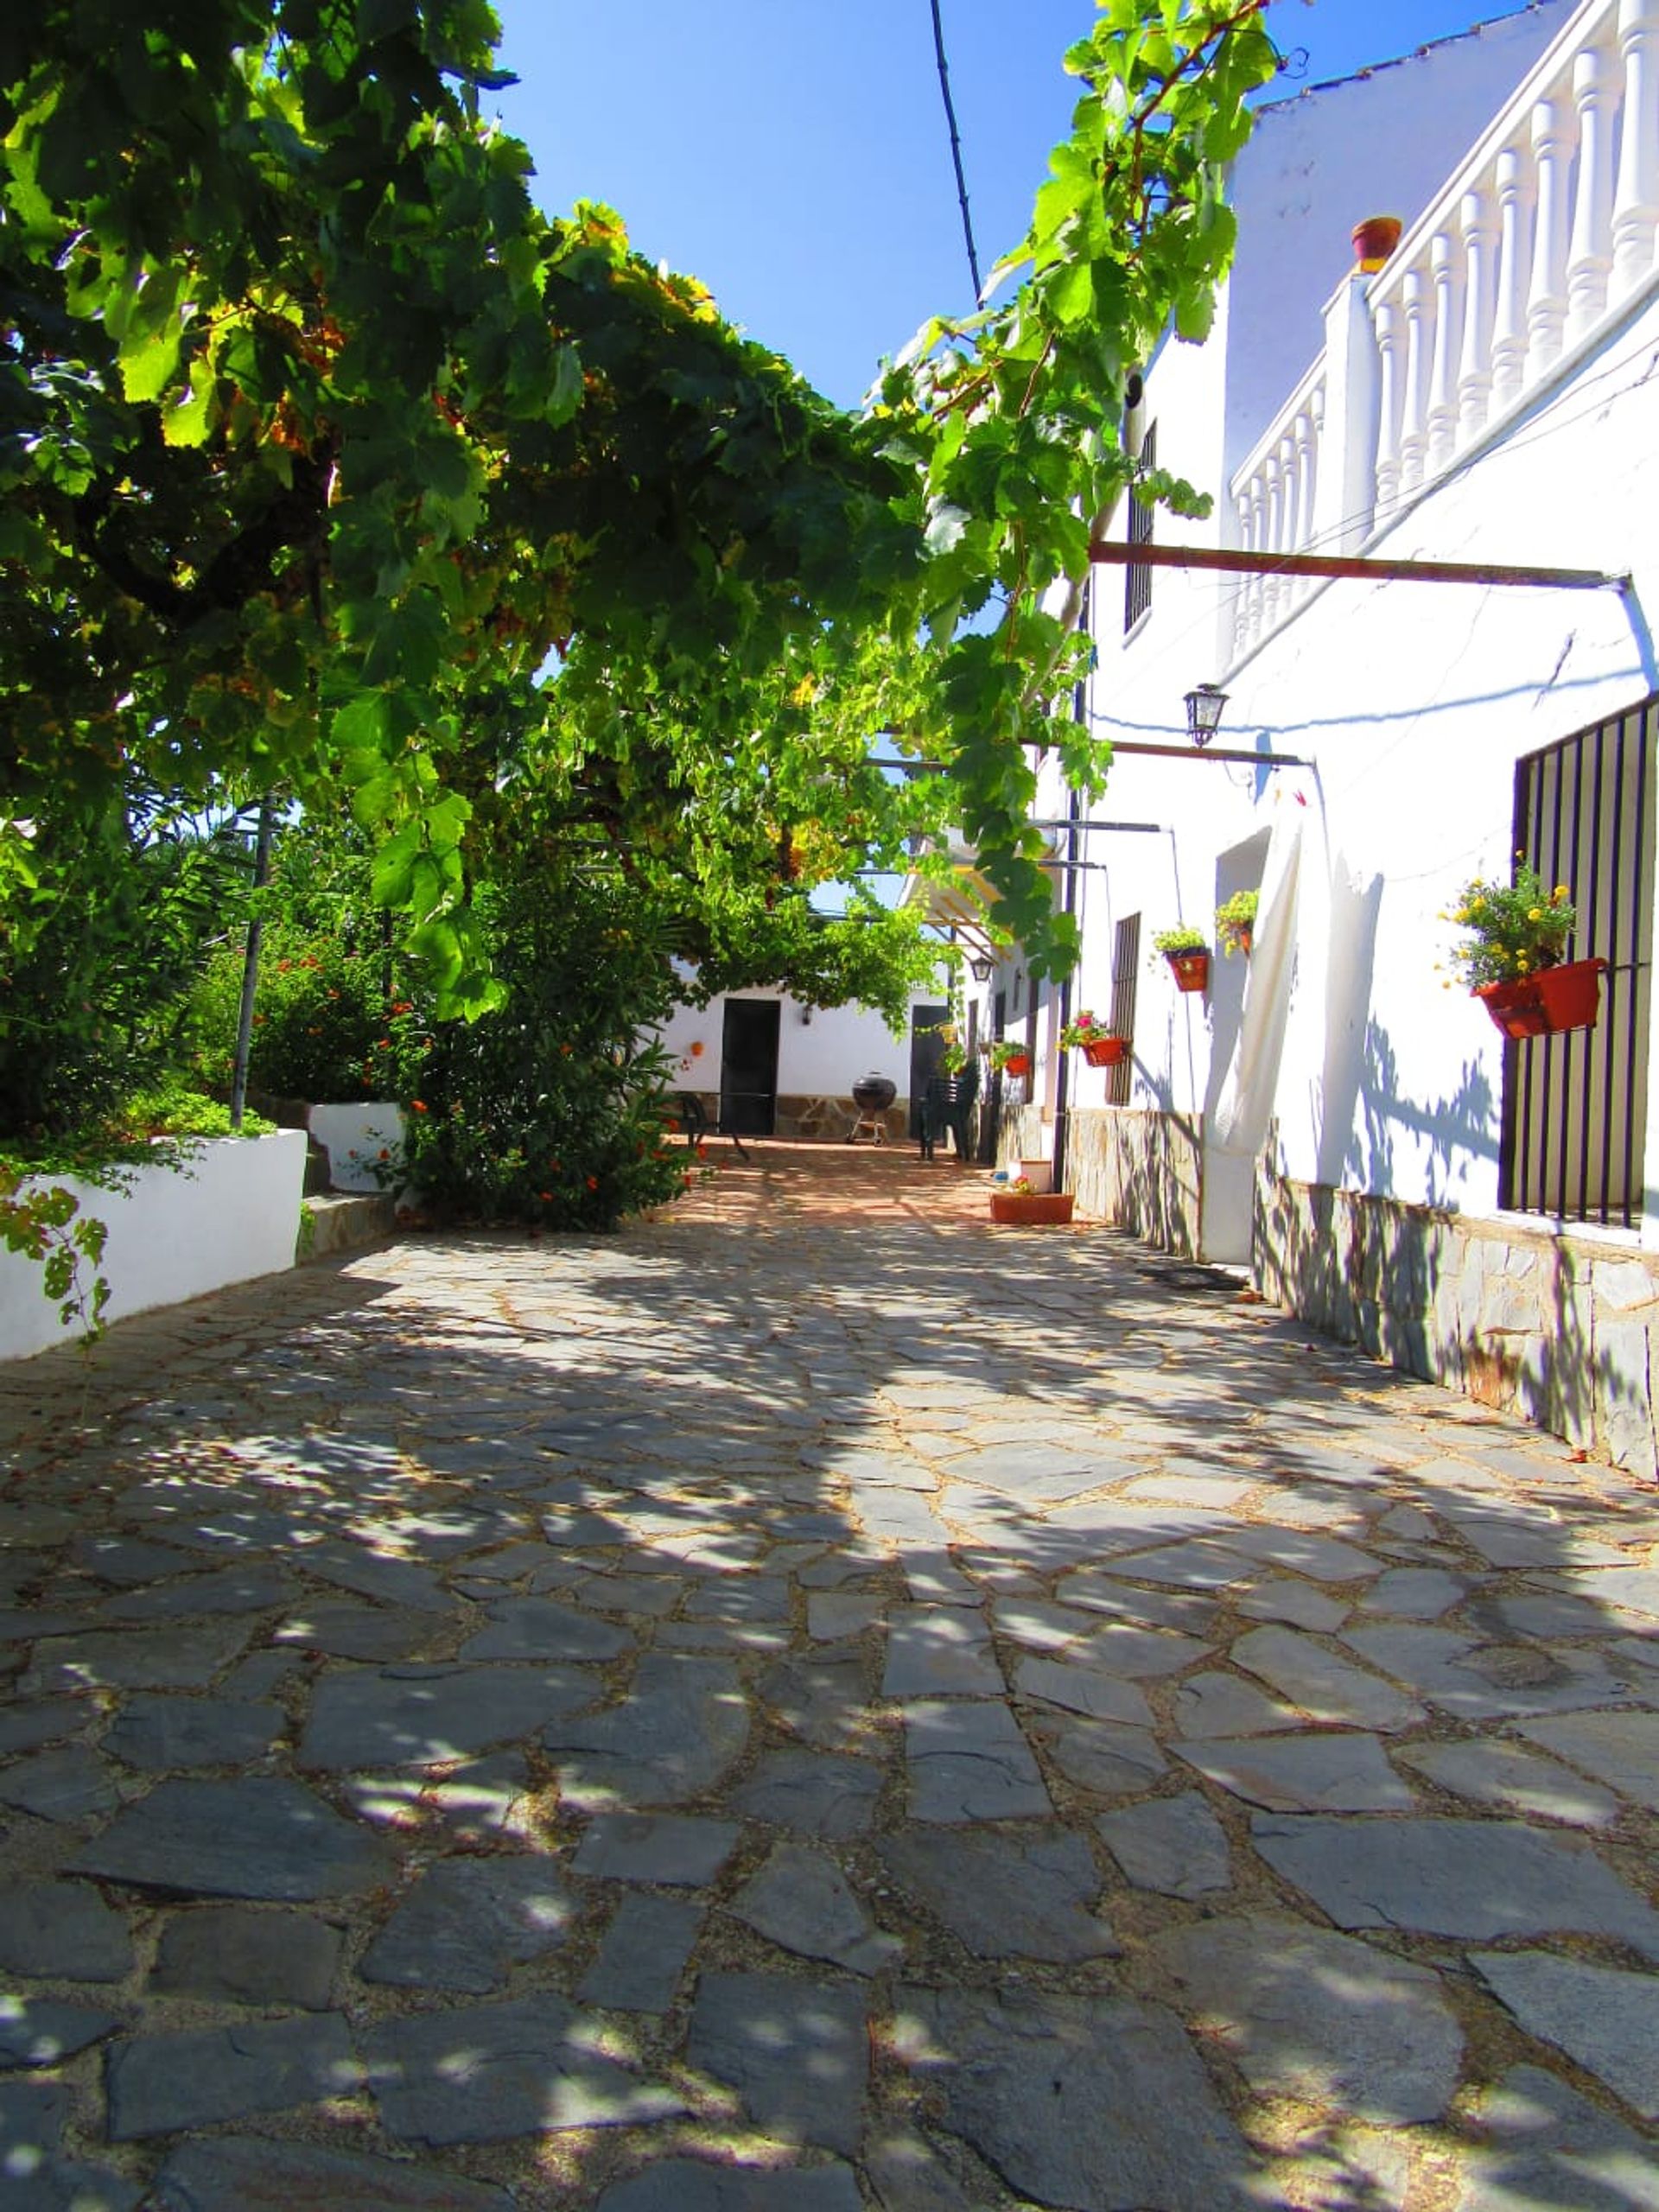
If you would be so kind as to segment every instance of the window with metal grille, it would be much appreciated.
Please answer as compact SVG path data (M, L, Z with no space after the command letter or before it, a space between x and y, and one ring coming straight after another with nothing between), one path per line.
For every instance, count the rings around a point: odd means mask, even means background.
M1633 1227L1643 1207L1655 864L1654 791L1659 694L1630 710L1516 763L1513 844L1549 883L1567 884L1580 918L1566 957L1605 959L1600 1018L1593 1028L1508 1043L1505 1049L1500 1205L1567 1219Z
M1130 562L1126 569L1125 632L1131 630L1150 606L1153 570L1150 564ZM1128 501L1128 542L1132 547L1151 543L1154 531L1154 510L1131 495ZM1148 427L1142 439L1139 459L1142 472L1155 467L1156 425Z
M1113 1035L1133 1039L1139 968L1141 916L1137 913L1120 920L1116 928L1109 1028ZM1108 1071L1108 1103L1126 1104L1129 1099L1133 1073L1132 1058L1127 1058Z

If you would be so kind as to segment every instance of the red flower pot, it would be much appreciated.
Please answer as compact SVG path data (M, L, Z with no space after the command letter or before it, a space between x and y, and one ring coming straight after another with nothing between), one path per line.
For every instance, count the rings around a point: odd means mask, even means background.
M1071 1222L1075 1195L1070 1192L1031 1193L1027 1194L994 1192L989 1198L992 1222L1013 1225L1063 1225Z
M1128 1039L1116 1035L1100 1037L1086 1042L1081 1047L1088 1064L1092 1066L1105 1067L1119 1065L1128 1058L1130 1048Z
M1178 988L1184 993L1202 992L1207 988L1210 957L1207 950L1165 955L1173 972Z
M1593 1027L1599 1014L1600 976L1608 963L1597 957L1545 969L1529 977L1478 987L1474 994L1484 1002L1496 1026L1508 1037L1517 1039Z
M1401 219L1383 214L1365 219L1355 226L1351 233L1351 239L1357 262L1361 270L1370 273L1381 268L1397 246L1402 228Z
M1012 1078L1024 1078L1031 1073L1031 1060L1028 1053L1020 1052L1010 1055L1002 1064L1002 1073Z

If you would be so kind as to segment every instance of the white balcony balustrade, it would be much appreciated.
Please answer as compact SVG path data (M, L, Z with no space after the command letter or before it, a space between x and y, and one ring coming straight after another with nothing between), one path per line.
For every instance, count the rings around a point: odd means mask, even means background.
M1590 350L1618 315L1655 289L1659 219L1659 0L1586 0L1378 273L1347 280L1327 311L1327 346L1231 483L1236 540L1252 551L1350 550L1522 404L1575 349ZM1234 651L1244 652L1300 605L1306 587L1272 576L1249 579L1236 598Z

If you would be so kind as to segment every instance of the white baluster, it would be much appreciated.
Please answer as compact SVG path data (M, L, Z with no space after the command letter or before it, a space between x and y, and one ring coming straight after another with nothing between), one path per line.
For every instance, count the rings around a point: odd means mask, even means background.
M1592 330L1605 308L1611 265L1611 223L1613 186L1613 136L1611 111L1617 90L1615 62L1601 48L1588 47L1580 52L1573 71L1573 93L1579 116L1580 144L1567 272L1567 340L1570 343Z
M1450 461L1456 449L1459 411L1457 365L1461 336L1464 302L1457 243L1448 232L1440 232L1431 239L1430 263L1435 297L1434 326L1428 416L1427 468L1432 473Z
M1527 302L1532 248L1533 178L1527 149L1518 146L1505 149L1498 157L1496 176L1499 226L1496 322L1492 349L1491 406L1501 411L1522 389L1528 349Z
M1283 551L1281 472L1276 453L1269 453L1262 470L1263 545L1266 551L1276 556ZM1281 589L1281 578L1272 570L1265 576L1262 597L1262 618L1264 627L1270 628L1277 619Z
M1406 327L1406 359L1403 408L1400 450L1402 490L1412 490L1422 481L1427 457L1433 333L1427 313L1430 306L1429 279L1427 270L1419 265L1408 269L1402 284L1402 302Z
M1315 387L1306 409L1298 412L1294 432L1302 493L1299 532L1294 550L1306 550L1314 537L1317 502L1319 464L1325 404L1325 387L1321 385Z
M1401 487L1401 422L1405 366L1401 309L1394 299L1378 302L1375 311L1375 330L1379 361L1379 416L1376 479L1376 505L1379 511L1393 504Z
M1292 554L1300 549L1303 522L1304 470L1294 423L1288 425L1278 448L1284 501L1282 550ZM1294 576L1286 578L1282 598L1287 611L1301 600L1304 581Z
M1235 656L1243 652L1248 640L1249 628L1249 603L1254 581L1247 574L1242 574L1237 580L1231 604L1232 652ZM1234 498L1234 516L1237 546L1243 551L1252 550L1249 520L1249 504L1247 491L1240 490Z
M1253 476L1246 484L1240 499L1239 508L1242 542L1244 549L1254 553L1261 550L1256 480ZM1260 633L1262 578L1253 574L1247 577L1240 607L1239 620L1242 641L1252 642Z
M1487 421L1493 381L1492 344L1498 212L1495 199L1486 189L1478 188L1464 194L1460 213L1465 267L1463 339L1458 384L1458 444L1465 447Z
M1619 159L1612 226L1613 289L1618 298L1627 296L1654 267L1656 232L1659 227L1659 0L1620 0L1618 35L1625 68Z
M1538 188L1533 260L1528 303L1529 346L1526 381L1534 383L1560 354L1567 309L1567 276L1570 169L1575 141L1573 111L1566 101L1552 97L1539 100L1534 107L1532 140Z

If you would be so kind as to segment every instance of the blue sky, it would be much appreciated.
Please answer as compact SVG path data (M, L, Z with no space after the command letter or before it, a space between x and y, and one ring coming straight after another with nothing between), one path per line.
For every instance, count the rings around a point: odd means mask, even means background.
M970 295L926 0L497 0L505 30L501 58L522 81L496 99L505 122L531 147L542 207L556 213L583 196L617 207L640 250L708 283L728 315L786 357L833 399L855 404L887 353L891 354L931 313L961 311ZM1059 67L1064 50L1093 22L1091 0L940 0L982 270L1020 237L1052 145L1066 130L1074 88ZM1510 0L1276 0L1268 20L1281 50L1306 50L1285 88L1348 73L1524 4Z

